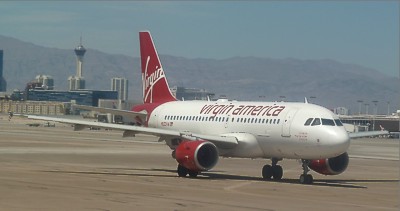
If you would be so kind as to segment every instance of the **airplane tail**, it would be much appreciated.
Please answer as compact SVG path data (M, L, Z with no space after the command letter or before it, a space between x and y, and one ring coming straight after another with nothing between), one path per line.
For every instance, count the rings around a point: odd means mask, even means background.
M172 95L160 61L150 33L149 31L139 32L140 45L141 59L142 79L143 91L143 103L163 103L172 101L176 101L176 98Z

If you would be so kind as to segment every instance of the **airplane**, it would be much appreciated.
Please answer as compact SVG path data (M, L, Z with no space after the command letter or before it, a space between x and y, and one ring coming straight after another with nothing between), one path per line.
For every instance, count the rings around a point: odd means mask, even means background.
M74 125L74 130L80 130L90 127L110 128L124 131L123 137L135 136L137 134L150 134L159 137L159 141L164 141L172 151L172 157L178 162L177 173L179 177L196 177L201 172L211 170L218 162L219 157L253 158L271 159L271 164L264 165L261 172L262 178L266 180L281 180L283 176L283 168L277 163L283 159L296 159L301 160L303 170L299 178L300 184L313 184L313 176L307 172L311 170L324 175L336 175L345 171L349 162L348 150L350 143L350 137L339 118L329 110L321 106L306 102L254 102L230 101L226 99L222 99L215 101L178 101L171 92L167 80L151 35L149 31L139 31L143 93L143 104L135 105L130 111L82 106L77 107L101 112L128 116L135 119L135 125L125 125L38 116L28 116L28 118L67 123ZM351 137L359 137L364 135L353 133Z

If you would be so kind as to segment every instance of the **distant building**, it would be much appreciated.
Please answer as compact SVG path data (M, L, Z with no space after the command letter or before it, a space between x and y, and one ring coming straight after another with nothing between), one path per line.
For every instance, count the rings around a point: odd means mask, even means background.
M125 101L128 100L128 81L126 78L122 78L116 77L111 79L111 90L116 91L118 91L118 99L121 100Z
M208 98L212 99L215 95L216 94L206 91L208 90L202 89L190 88L180 87L174 86L176 87L172 87L171 90L172 94L179 100L208 100Z
M362 131L378 131L382 129L383 128L388 131L391 132L399 132L399 123L400 117L398 116L375 115L357 115L353 116L341 115L339 117L342 122L345 123L356 126L353 132Z
M77 60L76 75L74 76L70 76L68 79L69 89L70 91L74 90L78 90L85 89L85 80L83 76L83 61L84 55L86 51L82 44L82 38L81 36L80 43L74 50L75 54L76 54Z
M41 84L42 88L45 90L53 90L54 88L54 80L51 76L47 75L37 75L36 77L36 81Z
M347 108L343 107L337 107L336 109L335 107L333 112L338 115L347 115L349 114L349 110Z
M69 90L72 91L76 90L80 90L85 89L85 79L82 77L70 76L68 79Z
M33 101L11 101L1 100L0 103L0 113L6 113L11 112L20 114L24 114L47 115L64 115L69 114L70 109L71 107L71 103L55 102Z
M77 57L77 63L76 76L79 77L83 77L83 58L86 51L82 44L82 38L81 36L80 43L74 50Z
M69 102L73 101L81 105L96 106L97 108L100 99L112 99L117 100L119 94L115 91L105 90L106 91L94 90L81 90L67 91L45 90L29 89L27 92L26 97L28 101L40 101L63 102Z
M3 50L0 50L0 92L4 92L6 91L6 87L7 87L6 81L3 76Z

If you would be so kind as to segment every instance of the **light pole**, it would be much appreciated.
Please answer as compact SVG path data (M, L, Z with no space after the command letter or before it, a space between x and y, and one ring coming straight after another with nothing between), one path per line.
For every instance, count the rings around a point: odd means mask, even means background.
M390 114L390 101L387 101L387 116L391 115Z
M316 96L311 96L308 98L312 99L316 99Z
M357 100L357 101L359 104L359 110L358 114L361 115L361 105L363 102L363 100Z
M377 114L377 105L378 101L377 100L373 100L375 101L371 101L374 103L374 107L373 122L373 130L375 130L375 118Z

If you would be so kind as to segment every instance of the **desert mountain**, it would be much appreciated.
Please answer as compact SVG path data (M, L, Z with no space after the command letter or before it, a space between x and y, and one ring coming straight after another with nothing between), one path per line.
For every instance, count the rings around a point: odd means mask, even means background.
M369 113L373 111L373 100L378 100L378 113L387 114L387 102L390 102L391 113L399 108L400 100L400 87L399 78L387 76L376 70L354 64L346 64L331 60L302 60L290 58L280 59L249 57L238 57L220 60L208 59L191 59L166 55L159 55L171 86L181 86L195 88L204 88L219 95L226 95L229 99L270 101L281 100L283 95L287 101L303 101L305 97L314 97L308 101L330 108L341 107L350 108L354 113L358 113L358 99L370 104ZM4 76L7 81L7 90L22 89L39 74L49 75L54 78L56 90L67 90L67 77L75 74L76 64L76 59L73 49L60 49L44 47L0 35L0 49L4 49ZM84 60L83 74L86 80L86 88L95 89L110 90L111 77L126 77L129 81L130 91L130 99L140 100L141 96L141 79L139 58L105 53L88 48ZM366 111L364 105L362 111Z

